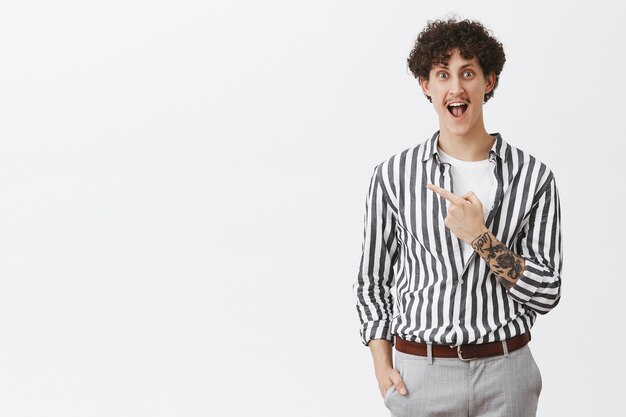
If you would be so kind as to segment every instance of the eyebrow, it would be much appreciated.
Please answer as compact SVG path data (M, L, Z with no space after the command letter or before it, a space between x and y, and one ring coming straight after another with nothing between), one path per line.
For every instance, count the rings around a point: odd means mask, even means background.
M449 69L449 66L447 65L441 64L437 64L433 66L437 68ZM476 65L472 63L468 63L461 66L460 69L464 69L469 67L473 67Z

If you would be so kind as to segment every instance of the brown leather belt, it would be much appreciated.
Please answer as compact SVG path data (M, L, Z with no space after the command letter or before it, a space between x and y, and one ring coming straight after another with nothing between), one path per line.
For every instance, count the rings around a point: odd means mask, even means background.
M503 343L499 341L481 344L470 344L460 345L456 347L450 345L432 344L432 357L449 358L458 358L462 360L469 360L486 357L504 355ZM395 345L397 350L404 353L422 356L428 356L428 345L424 343L412 342L396 336L395 341ZM530 333L525 333L506 340L507 350L511 352L525 346L531 340Z

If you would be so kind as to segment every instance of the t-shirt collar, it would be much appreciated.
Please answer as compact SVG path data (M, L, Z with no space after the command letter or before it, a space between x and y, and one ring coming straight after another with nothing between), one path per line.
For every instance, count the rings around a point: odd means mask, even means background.
M506 163L508 161L507 152L509 146L502 138L498 132L489 134L495 138L495 140L490 151L489 160L494 160L495 157L499 157L503 161ZM434 133L431 139L428 140L425 145L423 160L425 162L437 154L437 159L439 158L438 151L438 146L439 131Z

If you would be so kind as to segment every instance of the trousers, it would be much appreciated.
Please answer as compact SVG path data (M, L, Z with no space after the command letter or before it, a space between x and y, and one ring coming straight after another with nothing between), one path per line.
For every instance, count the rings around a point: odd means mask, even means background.
M384 395L384 403L393 417L535 417L542 386L541 374L528 345L504 355L463 361L457 358L437 358L417 356L400 352L394 349L395 367L400 373L407 387L408 395L402 396L392 385Z

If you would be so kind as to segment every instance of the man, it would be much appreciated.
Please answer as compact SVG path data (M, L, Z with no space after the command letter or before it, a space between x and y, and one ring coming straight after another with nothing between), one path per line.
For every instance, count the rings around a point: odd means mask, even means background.
M438 115L440 129L429 140L388 158L374 168L367 197L363 249L355 290L363 343L371 349L379 389L392 416L535 416L542 382L540 373L529 349L530 330L538 314L545 314L559 303L562 256L559 198L553 173L534 157L508 144L498 133L488 134L483 123L483 104L492 97L505 61L503 47L480 22L450 20L430 22L419 35L407 63Z

